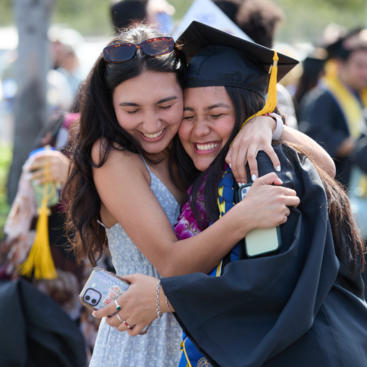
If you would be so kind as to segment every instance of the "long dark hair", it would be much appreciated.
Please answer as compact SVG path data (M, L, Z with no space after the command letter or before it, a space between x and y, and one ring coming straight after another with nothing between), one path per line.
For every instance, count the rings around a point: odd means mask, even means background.
M138 49L134 59L121 63L107 63L101 54L94 65L85 82L81 93L80 106L81 117L72 150L73 157L70 165L68 178L62 193L63 204L66 209L69 229L75 234L71 241L79 261L87 257L94 266L97 259L101 256L106 236L105 229L98 223L101 207L101 201L94 183L92 173L92 167L99 168L105 163L112 149L134 153L141 155L150 163L157 163L145 156L141 146L135 139L120 126L117 120L112 100L112 94L115 88L123 82L138 76L145 71L152 71L176 74L178 83L182 86L184 81L186 64L182 52L177 50L160 57L148 57ZM148 39L167 35L151 27L140 25L121 33L112 40L110 44L127 42L138 44ZM97 165L92 162L91 153L93 145L99 138L101 142L99 161Z
M171 170L171 176L175 184L182 189L187 190L189 186L193 185L190 195L186 194L181 204L183 204L189 200L190 206L199 225L203 230L202 219L196 204L200 188L205 178L204 198L205 211L209 220L214 223L219 217L219 211L217 203L218 195L218 186L223 174L225 159L230 143L238 132L243 121L260 110L265 103L263 99L255 93L243 89L232 87L225 87L234 105L236 116L235 125L230 138L219 153L208 169L203 172L197 170L191 159L185 151L178 137L175 138L170 158L170 168L174 160L179 162L178 169L179 181ZM347 266L351 274L363 271L365 265L364 250L364 245L354 221L349 200L345 191L341 185L327 174L316 162L309 158L316 168L324 186L327 198L329 218L331 226L336 254ZM288 144L304 156L307 156L306 152L299 146Z

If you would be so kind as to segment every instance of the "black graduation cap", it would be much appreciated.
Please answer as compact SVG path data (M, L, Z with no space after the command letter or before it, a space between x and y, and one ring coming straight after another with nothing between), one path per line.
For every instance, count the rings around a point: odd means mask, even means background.
M189 65L187 79L184 87L221 86L234 86L250 90L257 93L264 98L267 87L269 82L268 78L269 70L274 62L274 51L258 44L245 40L199 22L193 21L187 29L182 34L177 41L185 55ZM279 58L277 62L278 70L276 81L280 80L294 67L298 64L299 61L278 53Z
M331 44L327 46L328 55L328 59L337 58L347 59L350 53L357 50L362 49L367 49L367 29L358 28L351 31L343 37L338 38L338 40Z
M186 88L213 86L230 86L242 88L255 92L265 99L265 93L268 86L268 97L262 110L257 112L256 115L263 115L274 111L277 103L277 96L276 83L300 62L260 45L229 34L194 20L182 34L177 41L189 64L185 84ZM244 122L242 126L250 119L255 116L251 116ZM267 76L270 72L270 82Z

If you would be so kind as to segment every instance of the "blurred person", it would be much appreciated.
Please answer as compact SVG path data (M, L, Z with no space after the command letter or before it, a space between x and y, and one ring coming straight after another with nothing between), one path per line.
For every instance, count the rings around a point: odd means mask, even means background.
M300 107L301 130L325 147L327 151L336 161L337 180L347 188L350 183L354 155L358 141L365 135L365 123L363 115L363 111L367 104L367 99L364 92L367 82L367 45L366 30L357 29L328 46L329 59L334 59L335 73L328 72L319 85L306 95Z
M336 169L336 179L348 190L353 212L359 224L362 235L367 241L367 146L365 110L367 106L367 30L357 29L342 37L328 47L329 59L326 70L326 75L321 81L318 86L305 95L300 107L300 127L302 131L324 146L327 152L335 159ZM367 280L367 274L365 271L364 275L365 283Z
M69 85L73 98L76 96L80 85L82 81L82 78L79 71L79 62L74 50L71 45L64 45L65 51L65 55L60 61L59 66L56 70L62 74L66 79Z
M173 16L175 12L175 8L171 5L165 0L148 0L147 8L148 12L148 21L152 24L159 25L166 33L171 34L174 25Z
M116 34L121 30L140 23L146 22L148 16L147 9L147 0L123 0L121 1L113 1L110 6L111 17Z
M237 23L237 19L236 19L238 11L239 8L242 2L242 0L212 0L236 25Z
M272 48L273 46L276 31L284 20L284 15L282 10L273 3L267 0L213 0L213 2L251 38L255 42L265 47ZM287 89L282 84L277 84L278 96L278 103L280 111L286 115L288 125L293 128L297 128L297 121L294 104L291 96Z
M72 114L64 113L50 120L35 146L42 147L57 146L59 151L47 149L33 155L25 164L19 181L17 194L13 203L4 228L5 238L0 244L0 251L7 255L4 263L0 264L0 280L15 281L19 279L26 279L37 289L56 302L53 307L55 314L65 312L76 327L80 327L82 306L79 302L78 295L84 282L85 270L84 264L77 263L74 254L70 252L65 227L65 217L61 206L56 200L49 204L49 212L46 230L47 239L43 239L50 250L52 265L56 270L56 279L45 279L36 275L35 271L30 275L24 275L20 267L27 259L31 250L36 244L37 233L43 230L36 225L39 215L36 188L50 181L41 180L32 186L31 180L38 180L38 175L41 170L44 176L46 162L50 167L50 175L48 179L55 183L56 189L67 172L59 171L66 168L69 160L60 152L66 145L68 132L71 126L80 116L76 113ZM53 327L49 318L45 317L43 327ZM77 333L74 329L75 338L82 337L81 332ZM70 323L64 322L64 328L71 328ZM47 356L45 364L51 363ZM41 348L38 353L47 353ZM73 349L65 347L68 353ZM42 343L43 338L40 337L38 341ZM60 307L59 312L56 307ZM82 330L91 330L86 328Z
M302 99L307 92L313 89L317 86L320 79L324 76L325 72L324 67L325 59L317 56L313 54L311 54L304 59L302 63L303 67L303 72L298 84L297 89L295 94L295 98L298 106L301 103Z

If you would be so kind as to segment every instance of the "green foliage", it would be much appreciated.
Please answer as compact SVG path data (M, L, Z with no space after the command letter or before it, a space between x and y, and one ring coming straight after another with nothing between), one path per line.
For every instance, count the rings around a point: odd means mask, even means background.
M6 143L0 142L0 241L3 237L3 230L6 219L10 209L9 205L7 203L6 190L5 186L12 158L12 147Z
M0 26L4 26L9 25L13 23L12 4L12 0L1 0L0 3Z
M331 22L338 23L344 25L348 28L352 28L365 25L366 19L366 0L273 0L278 6L282 8L286 16L286 21L284 26L280 30L278 34L278 40L282 42L312 41L316 41L321 34L323 29ZM53 19L53 23L60 23L67 24L80 32L84 35L112 35L112 30L109 11L110 0L55 0L55 6ZM0 26L7 25L13 23L12 6L12 0L0 0ZM177 9L174 17L176 21L181 19L191 4L193 0L167 0ZM245 1L258 1L256 0L242 0Z
M361 26L365 26L366 18L366 0L298 0L273 0L284 11L286 18L285 23L278 33L277 40L283 42L317 42L323 31L326 26L331 23L337 23L351 29Z

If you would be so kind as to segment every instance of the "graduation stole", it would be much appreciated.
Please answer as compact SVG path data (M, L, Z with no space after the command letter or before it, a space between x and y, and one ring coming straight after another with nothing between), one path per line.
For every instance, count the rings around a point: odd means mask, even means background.
M219 211L219 219L235 205L234 200L234 189L235 181L230 167L226 164L224 168L225 170L219 184L218 193L218 200L217 200ZM179 367L208 367L212 366L208 361L198 350L188 337L183 332L183 340L181 343L180 348L183 352L179 365ZM207 275L216 277L221 276L223 260ZM231 261L238 260L239 245L237 244L231 252L230 257Z
M367 107L367 95L366 90L360 94L361 102L357 97L339 78L337 74L330 72L323 78L322 86L330 92L341 109L346 122L347 127L351 136L356 139L360 138L361 131L360 127L363 123L363 115L361 103L362 101L363 107ZM358 184L363 190L363 196L367 197L367 176L363 174Z
M363 120L362 107L360 102L355 94L341 81L337 75L327 75L324 79L322 84L333 96L342 111L347 124L347 126L351 136L358 139L360 135L360 129L359 125ZM364 107L367 107L367 97L365 93L362 93L361 98L362 103Z

